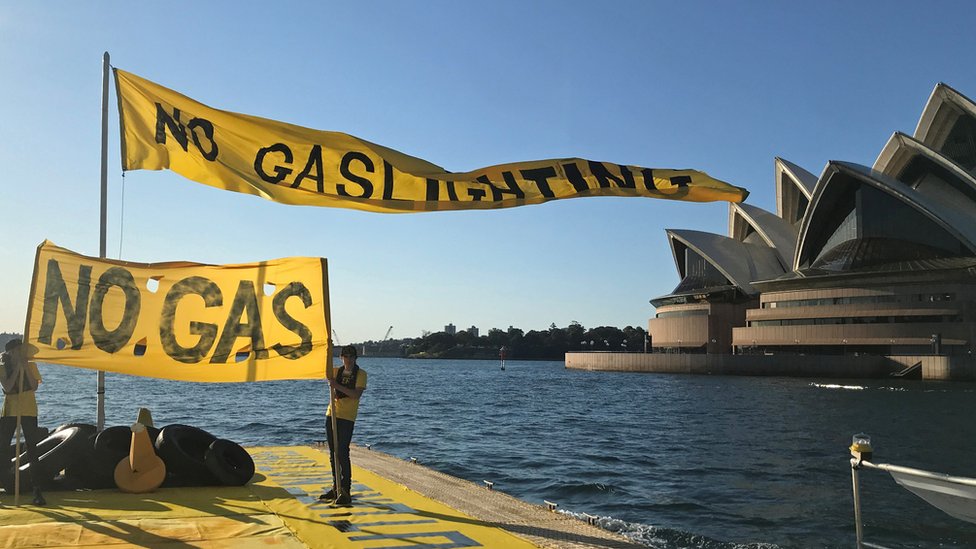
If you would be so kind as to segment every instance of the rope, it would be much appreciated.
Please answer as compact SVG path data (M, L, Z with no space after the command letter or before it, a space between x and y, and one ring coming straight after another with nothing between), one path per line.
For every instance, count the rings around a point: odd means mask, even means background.
M124 222L125 188L125 172L123 169L122 173L121 192L120 207L119 250L118 255L118 259L122 259L122 250L124 230Z

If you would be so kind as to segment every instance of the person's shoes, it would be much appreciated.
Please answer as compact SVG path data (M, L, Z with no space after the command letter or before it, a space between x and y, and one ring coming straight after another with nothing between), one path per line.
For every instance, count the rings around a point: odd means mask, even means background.
M33 504L39 506L45 506L47 503L40 490L40 489L35 487L33 491Z
M337 494L335 489L332 489L320 495L318 499L321 501L335 501L337 498Z
M335 505L351 505L351 497L349 493L342 491L335 500Z

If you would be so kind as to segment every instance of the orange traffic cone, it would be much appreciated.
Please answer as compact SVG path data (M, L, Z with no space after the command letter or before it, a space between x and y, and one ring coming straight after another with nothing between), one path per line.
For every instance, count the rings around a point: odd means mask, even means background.
M115 483L121 491L131 493L144 493L153 491L161 485L166 476L166 470L164 462L157 456L145 426L141 423L136 423L131 426L132 434L129 456L121 460L116 467L114 474Z

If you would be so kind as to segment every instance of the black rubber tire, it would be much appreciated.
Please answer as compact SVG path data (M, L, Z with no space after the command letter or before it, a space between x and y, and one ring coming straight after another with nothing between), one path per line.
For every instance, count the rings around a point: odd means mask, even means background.
M72 467L71 476L81 477L84 486L92 488L114 488L114 470L119 461L128 455L131 442L131 429L126 426L111 426L97 433L91 440L91 452L88 456L87 463L79 463L78 469Z
M52 434L71 427L78 427L81 431L81 435L85 441L84 444L79 444L77 454L64 469L64 478L69 489L84 488L94 488L103 486L93 486L91 482L87 481L88 473L91 467L94 439L98 431L95 425L84 423L65 423L53 429Z
M34 436L36 440L43 440L53 433L48 428L39 426L38 427ZM16 443L10 445L9 454L7 455L16 456ZM58 428L70 426L67 424L62 426ZM23 443L20 445L23 446Z
M243 486L254 476L255 466L253 460L247 451L235 442L225 439L216 439L209 447L205 455L204 462L211 473L222 485L235 486Z
M96 426L91 424L76 422L68 423L62 424L55 428L51 433L52 434L69 427L78 427L82 429L83 433L87 436L91 436L97 434L98 431Z
M37 462L33 464L25 464L21 466L21 490L28 490L32 488L31 478L43 486L48 483L59 473L75 460L83 449L87 439L82 428L78 427L67 427L50 435L37 444ZM14 489L13 460L0 477L0 482L8 492ZM23 453L21 459L27 459ZM30 475L23 474L29 471Z
M94 446L95 450L101 452L110 452L114 455L118 455L119 459L129 454L132 437L131 426L114 426L109 427L98 433L95 439ZM159 433L159 429L152 427L146 427L151 441L155 441Z
M167 480L167 485L173 486L202 485L212 485L219 484L206 465L204 458L210 445L216 440L215 436L199 428L186 425L175 424L162 427L156 439L156 447L157 453L164 462L168 472L172 478Z
M114 480L114 470L109 474L106 465L112 458L102 454L96 453L94 446L97 435L97 431L88 437L86 443L80 450L78 458L71 463L65 470L65 478L70 486L77 488L100 489L115 487Z
M115 467L124 458L129 455L132 433L130 426L113 426L105 429L90 438L90 445L81 450L82 456L65 472L68 477L81 483L84 487L96 489L115 487L114 476ZM151 441L158 435L159 429L152 427L146 427Z

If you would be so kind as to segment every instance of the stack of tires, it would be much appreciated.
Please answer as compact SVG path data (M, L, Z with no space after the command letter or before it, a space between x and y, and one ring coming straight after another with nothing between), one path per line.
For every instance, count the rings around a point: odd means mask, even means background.
M84 450L87 436L87 430L81 427L65 425L45 437L36 447L38 459L38 464L26 464L26 455L21 454L20 479L20 492L28 491L33 488L31 480L33 475L43 486L62 470L68 467ZM9 493L15 490L15 481L14 470L17 458L12 458L9 463L0 470L0 485ZM16 444L8 454L15 455ZM22 443L20 447L21 452L26 451ZM42 434L48 430L41 428ZM96 430L91 426L91 433ZM40 463L45 464L41 468Z
M255 469L252 458L244 448L232 441L218 438L202 429L186 425L174 424L162 428L155 439L156 452L166 465L167 471L167 480L163 485L198 486L210 486L217 485L240 486L245 484L253 477Z
M21 491L30 489L30 475L25 474L30 467L36 467L34 475L44 486L49 485L62 470L65 474L58 479L65 489L82 488L98 489L115 487L114 472L118 463L129 455L132 432L129 426L109 427L99 432L94 425L74 423L60 426L38 445L38 464L21 466ZM197 427L173 423L162 428L147 427L156 452L166 465L167 477L163 486L238 486L246 484L254 475L254 463L247 451L239 445L229 440L219 438ZM13 462L0 473L0 484L9 492L13 490ZM22 464L27 456L21 456Z

